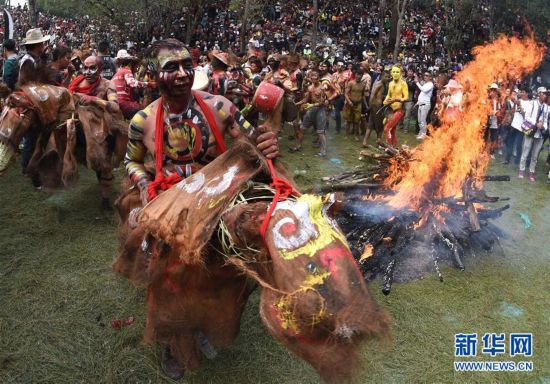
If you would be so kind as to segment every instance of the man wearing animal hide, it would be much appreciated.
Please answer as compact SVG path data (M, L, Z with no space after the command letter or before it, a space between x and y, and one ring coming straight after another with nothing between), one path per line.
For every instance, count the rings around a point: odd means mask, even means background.
M101 186L102 206L105 210L110 208L109 198L111 193L111 187L113 178L110 153L118 147L119 151L114 151L121 153L126 143L124 139L127 130L117 100L116 89L111 81L101 77L102 61L98 56L89 56L84 62L82 68L82 74L73 79L68 88L72 93L77 95L77 101L76 109L83 131L69 132L69 142L74 148L77 140L84 144L84 135L86 139L87 159L94 170ZM96 139L101 136L101 140Z
M135 272L124 272L125 264L129 265L136 256L128 255L129 245L136 236L141 236L137 241L148 250L147 236L137 233L139 227L132 231L133 219L141 206L156 198L159 194L198 171L225 151L225 137L237 138L245 134L252 138L255 129L242 117L236 106L223 96L192 90L194 72L191 54L180 41L173 39L156 41L152 46L148 66L155 74L161 97L136 114L130 124L125 166L133 187L124 191L116 204L121 224L121 233L127 227L128 233L121 253L115 264L115 269L128 276ZM186 360L189 353L181 350L182 343L173 341L174 336L184 331L160 325L161 319L148 321L148 328L152 328L155 336L145 338L157 340L164 344L162 366L165 373L172 378L183 377L184 365L192 368L194 363ZM272 131L255 136L257 149L269 159L278 156L277 138ZM159 307L168 314L170 310L166 293L160 293L153 283L148 283L148 305ZM153 155L154 165L146 164L147 154ZM166 261L156 259L157 265ZM177 298L177 290L171 293ZM150 315L158 313L156 308ZM198 271L194 276L202 275Z

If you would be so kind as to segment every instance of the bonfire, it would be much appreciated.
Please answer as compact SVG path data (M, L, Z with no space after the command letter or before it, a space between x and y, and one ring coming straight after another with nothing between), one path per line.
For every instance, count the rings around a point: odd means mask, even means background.
M345 192L341 202L337 220L344 231L364 274L369 278L382 275L384 280L382 292L389 294L393 279L406 280L418 277L431 270L443 281L439 263L446 262L464 270L464 258L481 250L489 251L499 246L500 231L488 220L498 217L509 205L491 209L482 205L506 200L501 198L488 196L483 190L483 181L505 181L506 177L484 177L489 161L488 151L483 137L490 106L486 101L488 84L499 81L505 89L514 87L516 80L536 69L543 58L543 50L531 36L524 39L501 37L493 43L473 48L474 59L455 78L462 85L465 98L461 116L457 119L449 119L441 116L442 126L430 130L431 135L415 149L382 146L379 152L362 152L363 156L373 158L383 165L370 170L368 177L355 170L329 179L339 185Z

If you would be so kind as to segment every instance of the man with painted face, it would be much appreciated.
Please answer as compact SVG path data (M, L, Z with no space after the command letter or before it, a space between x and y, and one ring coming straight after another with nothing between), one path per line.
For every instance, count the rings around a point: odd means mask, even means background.
M89 56L84 62L81 70L82 74L73 79L68 88L70 92L81 94L79 104L84 105L97 104L103 106L110 112L118 112L119 108L116 91L112 83L108 80L101 77L102 61L98 56Z
M392 79L388 86L388 92L383 104L386 106L390 105L390 109L384 129L387 143L393 146L397 146L396 127L404 116L405 112L402 104L408 100L408 87L406 82L401 77L401 70L399 66L394 65L391 70L391 75Z
M128 174L132 180L139 188L143 204L154 198L167 184L165 180L160 186L158 180L162 175L152 175L145 167L145 157L147 153L157 156L163 156L162 173L166 175L179 175L179 179L187 177L210 162L220 154L224 136L238 137L253 127L243 118L236 107L224 97L211 95L205 92L191 92L194 78L194 72L191 55L181 42L175 39L159 40L152 45L150 65L156 74L161 97L136 114L130 124L129 139L125 163ZM257 139L257 147L268 159L278 156L278 147L276 137L272 132L261 134ZM163 154L157 153L156 148L162 148ZM163 132L162 136L156 135L154 131ZM177 176L171 176L175 184Z
M82 74L73 79L68 87L69 91L80 96L78 103L79 106L97 105L105 108L106 111L113 113L119 112L119 108L116 91L111 81L101 77L102 61L100 57L94 56L86 58L81 68ZM96 174L101 187L102 203L102 209L111 210L110 199L113 176L111 171L103 171ZM83 134L81 130L78 130L77 136ZM83 140L82 135L80 140Z
M175 39L158 40L151 45L149 64L151 71L155 73L161 97L136 114L130 124L129 139L125 161L127 173L138 188L141 199L143 205L181 180L189 176L219 156L225 146L223 137L239 138L244 132L251 133L254 129L241 115L237 108L225 97L200 91L192 92L194 73L191 55L181 42ZM185 368L172 355L168 346L163 349L162 370L173 379L182 378ZM274 158L279 154L276 136L271 131L258 136L256 140L258 149L268 158ZM145 160L148 153L155 159L155 175L145 165Z

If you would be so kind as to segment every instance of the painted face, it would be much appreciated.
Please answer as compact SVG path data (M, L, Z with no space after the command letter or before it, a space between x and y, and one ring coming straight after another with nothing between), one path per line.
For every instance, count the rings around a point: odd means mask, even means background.
M319 79L319 73L316 71L312 71L310 74L310 78L313 83L316 83Z
M391 75L393 80L396 81L400 79L401 77L401 70L399 67L395 66L393 68L392 66Z
M158 71L158 83L161 93L171 96L175 96L190 93L194 79L194 70L191 56L186 48L181 49L161 49L157 57L159 62Z
M89 56L84 62L82 66L82 73L87 82L91 83L96 82L100 74L99 62L95 56Z

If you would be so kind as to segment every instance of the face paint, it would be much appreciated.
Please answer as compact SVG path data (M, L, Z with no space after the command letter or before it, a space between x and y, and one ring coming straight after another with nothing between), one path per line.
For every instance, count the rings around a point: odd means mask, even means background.
M393 66L391 71L391 75L394 81L396 81L400 79L401 77L401 71L399 67L395 66Z
M94 83L98 78L100 74L99 66L98 61L95 57L88 57L84 62L82 66L82 73L87 81L90 83Z
M191 57L187 49L183 48L180 50L171 50L161 51L158 56L158 62L161 69L164 69L165 65L169 62L174 61L180 61Z
M161 50L158 56L159 70L158 76L159 82L159 87L161 92L169 96L174 96L185 93L190 92L194 78L194 71L191 57L186 49L180 50Z

